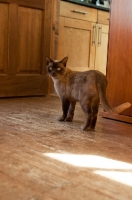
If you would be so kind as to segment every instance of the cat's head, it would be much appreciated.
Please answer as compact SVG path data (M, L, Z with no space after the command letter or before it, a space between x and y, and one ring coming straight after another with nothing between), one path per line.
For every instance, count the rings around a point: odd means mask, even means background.
M50 58L46 57L47 66L46 66L48 74L54 78L58 79L64 75L66 70L66 66L68 58L68 57L63 58L62 60L53 60Z

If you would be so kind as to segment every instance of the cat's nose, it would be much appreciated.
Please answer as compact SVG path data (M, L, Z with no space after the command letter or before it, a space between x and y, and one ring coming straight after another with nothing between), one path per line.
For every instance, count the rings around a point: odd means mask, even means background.
M55 72L53 71L49 73L53 76L55 75Z

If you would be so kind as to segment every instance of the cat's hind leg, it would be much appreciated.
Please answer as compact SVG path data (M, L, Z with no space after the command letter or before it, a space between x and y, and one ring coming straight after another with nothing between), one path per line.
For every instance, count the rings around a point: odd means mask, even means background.
M90 127L91 130L95 130L96 122L97 122L97 118L99 106L99 101L93 104L95 105L92 105L92 119Z
M83 131L87 131L91 129L92 119L93 117L91 105L91 102L86 103L88 104L81 104L81 106L85 114L86 118L85 124L81 126L81 128Z
M68 112L70 104L70 101L67 99L63 99L61 100L62 102L62 107L63 115L57 120L61 121L65 121L65 120L67 117Z
M70 102L70 104L68 114L66 120L68 122L72 122L74 114L74 113L76 102Z

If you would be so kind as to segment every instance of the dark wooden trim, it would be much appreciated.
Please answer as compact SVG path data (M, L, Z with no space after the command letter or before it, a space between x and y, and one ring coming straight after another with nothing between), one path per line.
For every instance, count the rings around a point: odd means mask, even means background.
M44 19L44 23L43 38L44 38L43 45L43 52L42 50L43 56L43 70L42 74L44 75L47 74L46 69L46 57L50 57L51 53L51 42L52 42L51 38L52 34L51 36L52 30L52 15L53 9L52 11L53 5L53 0L49 1L50 0L45 0L45 4ZM48 76L46 79L46 94L48 94L49 82Z
M127 116L118 114L113 114L105 112L103 112L103 111L99 113L99 116L101 116L105 118L112 119L124 122L131 123L132 123L132 117Z
M45 26L44 33L44 52L43 56L44 62L43 60L44 66L43 72L45 75L46 71L46 57L53 57L51 58L56 59L57 57L58 40L59 28L59 10L60 2L59 0L53 1L55 0L45 0L45 6L44 23L44 28ZM51 83L50 78L47 84L48 84L48 88L47 93L51 93L50 90L51 86L50 88Z
M59 31L59 25L60 9L60 0L55 0L57 1L54 1L52 10L53 10L52 26L52 30L51 35L52 33L51 41L52 39L51 46L51 50L50 55L52 59L57 59L58 53L58 47ZM50 77L49 84L49 88L48 93L51 94L55 92L53 82L51 78Z
M16 68L18 64L18 5L14 3L10 3L12 4L9 4L9 66L8 75L15 75L16 73L17 68Z
M52 40L51 55L52 59L57 59L58 51L58 45L59 29L59 23L60 7L60 0L57 0L53 2L53 10L52 8L53 12L52 25L53 25L52 28Z
M33 75L35 76L27 75L25 80L25 76L21 75L16 75L18 76L0 76L0 85L3 86L4 84L4 87L0 87L0 97L12 97L29 96L44 95L45 93L44 88L46 88L45 84L45 80L44 80L43 76L39 75ZM31 93L32 90L32 95Z

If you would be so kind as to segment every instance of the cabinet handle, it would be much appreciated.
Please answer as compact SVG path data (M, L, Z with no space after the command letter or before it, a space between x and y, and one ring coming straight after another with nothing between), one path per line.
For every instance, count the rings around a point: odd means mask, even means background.
M89 13L84 11L78 10L71 10L71 12L79 13L84 15Z
M96 38L97 30L97 26L95 24L93 27L93 42L92 42L96 47Z
M99 37L100 37L98 41L100 41L98 43L101 47L102 43L102 27L99 27Z

